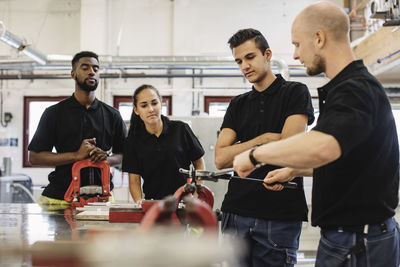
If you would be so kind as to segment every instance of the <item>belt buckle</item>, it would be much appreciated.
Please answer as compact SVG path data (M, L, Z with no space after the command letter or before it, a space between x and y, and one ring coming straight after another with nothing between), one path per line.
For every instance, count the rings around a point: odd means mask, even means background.
M388 229L386 221L379 224L376 224L372 225L368 224L357 226L343 226L337 227L336 231L341 233L344 232L349 232L363 234L368 234L371 226L379 226L380 231L383 233L387 232Z
M380 228L383 234L384 233L388 231L388 227L387 226L386 221L380 224Z

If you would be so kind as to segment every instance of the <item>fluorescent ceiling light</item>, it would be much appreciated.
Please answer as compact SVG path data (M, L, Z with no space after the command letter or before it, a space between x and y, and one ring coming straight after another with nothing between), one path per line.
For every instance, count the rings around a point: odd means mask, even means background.
M23 53L30 58L42 65L45 65L47 61L46 56L35 50L30 47L26 42L26 41L13 34L6 30L6 29L2 21L0 21L0 40L15 48L19 51Z

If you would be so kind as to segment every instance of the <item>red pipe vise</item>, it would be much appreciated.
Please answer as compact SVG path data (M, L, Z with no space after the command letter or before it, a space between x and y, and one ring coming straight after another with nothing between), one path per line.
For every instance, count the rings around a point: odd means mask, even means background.
M94 163L89 160L91 159L85 159L80 161L75 162L72 167L72 180L70 185L64 196L64 200L71 203L73 207L77 206L82 207L90 202L107 202L111 196L110 191L110 169L109 164L105 161ZM81 169L86 168L91 167L100 169L101 175L101 185L91 185L81 186Z

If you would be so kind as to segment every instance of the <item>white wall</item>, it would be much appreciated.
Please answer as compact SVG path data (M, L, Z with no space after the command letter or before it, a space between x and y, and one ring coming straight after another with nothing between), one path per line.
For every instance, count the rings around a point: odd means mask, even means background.
M230 56L231 52L227 44L228 38L240 28L249 27L257 28L266 35L275 56L285 59L289 64L294 63L291 58L293 48L290 42L290 31L291 23L300 9L315 1L311 0L247 0L116 0L22 0L0 1L0 19L11 33L25 38L35 48L45 54L59 54L72 55L80 50L89 49L101 55L142 56L176 56L180 55L197 56L207 55L216 56ZM164 94L173 96L173 116L190 116L192 108L192 96L200 97L199 108L203 110L202 95L235 95L243 92L251 86L243 78L210 79L195 79L196 90L192 90L192 79L176 78L169 81L165 79L116 79L102 80L97 93L98 98L112 105L113 95L131 95L134 89L144 83L154 84ZM31 176L36 184L47 184L47 174L51 169L35 168L22 168L23 97L36 95L47 96L72 95L74 84L72 80L3 80L0 87L4 97L3 111L13 113L13 119L7 128L0 126L0 137L15 137L19 139L18 147L0 147L0 157L13 157L13 173L25 173ZM0 57L23 57L0 41ZM302 82L309 83L312 89L326 82L323 78L306 79L302 78ZM221 89L200 89L205 87ZM228 89L235 87L244 89Z
M72 54L81 49L90 49L102 55L138 55L142 56L167 55L231 55L226 43L230 36L240 28L251 27L258 29L265 34L275 55L282 57L290 63L293 49L290 40L290 30L293 19L302 8L316 1L312 0L251 0L247 1L237 0L119 0L15 0L11 1L0 1L0 17L9 31L24 38L35 48L46 54ZM0 43L0 55L9 55L11 50L6 44ZM342 2L337 0L332 2Z
M314 1L310 0L293 1L259 0L248 1L234 0L221 0L217 1L209 0L198 1L178 0L175 5L177 16L175 20L175 48L174 52L180 55L194 54L199 55L206 55L210 54L221 55L230 55L230 51L227 47L227 41L238 29L251 27L259 30L264 33L269 43L274 54L284 58L287 60L291 58L291 53L293 49L290 40L290 34L291 24L298 11Z
M81 27L80 28L81 14L81 1L77 0L38 0L34 1L24 0L14 0L10 1L0 1L0 21L3 21L8 31L20 37L25 38L27 42L37 49L47 54L70 54L80 49L80 44L79 39ZM12 55L17 56L16 49L11 49L6 44L0 42L0 55Z

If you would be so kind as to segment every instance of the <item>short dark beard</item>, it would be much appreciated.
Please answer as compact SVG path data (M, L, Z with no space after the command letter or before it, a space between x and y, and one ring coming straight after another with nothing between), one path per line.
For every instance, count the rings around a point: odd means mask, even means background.
M79 87L83 90L87 92L95 91L96 90L98 85L98 82L97 79L94 85L88 85L86 82L87 79L85 79L82 83L78 81L78 77L76 74L75 80Z
M323 59L320 55L315 55L314 59L313 60L313 66L308 68L307 69L307 74L311 76L321 74L319 73L324 73L326 69L326 65L324 57Z

